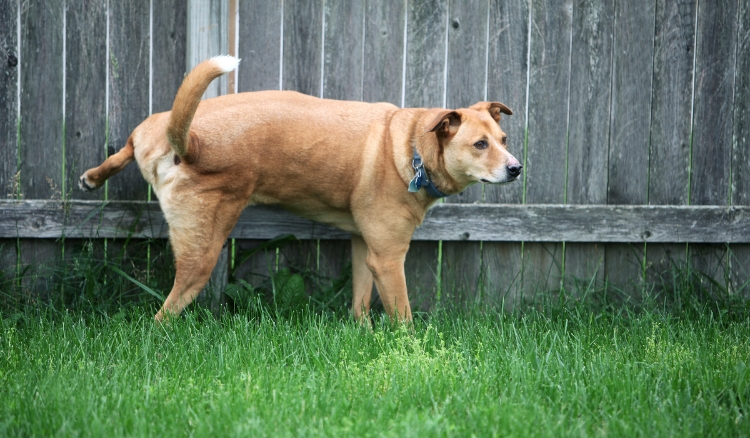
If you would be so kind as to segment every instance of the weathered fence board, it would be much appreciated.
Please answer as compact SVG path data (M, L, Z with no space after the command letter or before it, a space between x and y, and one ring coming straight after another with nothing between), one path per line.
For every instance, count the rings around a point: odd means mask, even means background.
M386 0L375 2L367 2L365 14L364 57L363 61L362 100L369 102L388 102L398 106L402 106L402 79L404 71L404 53L406 17L406 2L402 0Z
M152 65L153 69L151 86L152 92L152 114L171 110L173 100L185 74L187 63L186 57L187 29L187 6L185 0L161 0L153 2Z
M750 205L750 2L740 2L740 7L738 23L737 49L734 106L734 125L731 188L732 195L731 200L731 205ZM750 283L750 245L740 245L729 245L732 255L730 262L730 270L731 290L735 293L744 289L747 297Z
M443 107L446 95L445 85L446 41L448 5L445 0L430 0L421 2L409 1L407 5L406 31L407 35L406 48L404 95L403 107ZM421 298L422 309L430 309L439 300L441 291L440 285L439 246L437 242L412 243L405 264L405 271L415 274L407 277L407 286L415 285Z
M690 184L689 175L690 162L691 120L693 97L692 91L694 74L696 2L692 0L669 2L659 0L656 4L655 15L654 64L652 102L652 116L650 132L649 175L655 176L649 178L648 203L654 205L687 205ZM686 246L682 244L646 245L646 279L649 284L670 286L672 281L671 274L675 266L684 267L687 255Z
M28 1L21 10L21 80L19 145L20 165L20 186L22 195L27 199L61 199L63 186L62 176L64 123L63 116L63 4L40 1ZM27 242L20 243L21 264L31 266L24 283L25 287L43 297L50 288L51 266L61 251L60 247L52 242L39 241Z
M253 1L239 1L239 30L238 55L242 62L238 69L238 88L239 92L280 89L282 10L282 1L254 0Z
M446 108L464 108L486 99L487 71L488 3L449 0L446 94ZM480 244L471 242L444 242L442 246L442 284L446 293L442 294L455 305L472 302L481 297L482 289L480 278L482 267ZM476 184L467 188L464 192L445 198L444 203L465 203L482 202L483 184Z
M18 11L16 2L1 2L0 7L0 22L4 23L0 31L0 187L3 191L1 198L16 198L17 190L16 176L18 172L18 147L17 143L18 121L18 73L20 69L18 47ZM17 239L0 239L0 266L5 267L8 276L15 274L17 263ZM9 283L6 288L11 289Z
M524 170L526 190L525 203L565 203L568 116L571 58L572 0L562 2L552 1L532 2L532 32L530 49L529 112L527 165ZM563 248L561 243L548 243L542 244L528 243L524 245L523 264L523 288L525 296L529 297L540 290L558 290L563 272Z
M614 0L586 0L574 2L572 26L570 80L570 93L568 137L566 202L570 204L605 204L607 181L607 146L609 137L611 94L612 38L614 22ZM565 246L564 265L567 290L577 292L579 288L576 282L581 281L587 284L593 279L599 282L604 281L604 251L601 245L568 242Z
M649 140L648 132L651 118L651 92L653 73L655 0L643 0L635 2L615 2L615 23L613 49L611 122L609 147L607 200L609 204L647 204L648 188ZM605 250L605 275L611 283L618 285L635 294L642 290L644 245L606 245Z
M750 243L750 206L658 206L636 205L598 205L438 204L429 211L424 222L414 234L414 240L434 241L587 242L683 242L706 243ZM136 238L167 238L168 229L156 202L24 200L1 200L0 205L0 237L45 239L65 236L79 238L111 238L129 236ZM348 239L349 233L295 216L275 207L253 206L245 210L229 237L268 239L284 234L294 234L300 239Z
M508 149L521 163L525 163L527 84L529 37L529 1L517 2L490 2L487 80L487 101L502 101L514 111L513 116L504 116L500 125L508 136ZM483 242L482 247L483 282L484 286L483 297L488 304L498 304L505 301L505 307L509 309L521 290L522 243ZM515 182L501 186L484 186L484 203L522 203L524 194L523 178Z

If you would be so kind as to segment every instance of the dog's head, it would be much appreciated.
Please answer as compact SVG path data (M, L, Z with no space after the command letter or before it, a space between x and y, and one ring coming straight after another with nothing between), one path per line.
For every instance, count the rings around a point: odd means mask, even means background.
M519 177L522 167L519 161L507 151L508 138L499 125L503 114L512 115L512 110L500 102L479 102L469 108L454 110L439 110L427 126L427 131L436 135L446 172L462 187L478 182L489 183L505 183L513 181Z

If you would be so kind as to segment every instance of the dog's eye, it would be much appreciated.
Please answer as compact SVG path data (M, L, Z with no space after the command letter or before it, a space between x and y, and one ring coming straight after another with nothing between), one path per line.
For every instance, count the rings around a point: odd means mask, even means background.
M487 148L488 144L485 140L481 140L475 143L474 142L474 147L478 149L483 149Z
M502 145L506 145L507 143L507 136L504 136L502 139Z

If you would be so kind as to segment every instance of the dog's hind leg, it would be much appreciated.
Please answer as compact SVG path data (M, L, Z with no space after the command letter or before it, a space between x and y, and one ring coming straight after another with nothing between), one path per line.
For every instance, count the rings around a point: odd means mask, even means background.
M162 307L154 317L158 322L171 315L177 316L190 304L206 285L216 264L223 246L242 212L244 204L237 207L235 203L225 203L218 199L210 202L204 199L200 202L191 205L200 205L201 210L197 212L188 209L178 212L172 209L167 217L170 227L170 242L174 251L176 272L174 284Z
M356 320L363 322L368 318L373 284L373 276L366 263L367 257L367 246L364 240L361 236L352 235L352 259L353 289L352 314Z
M107 158L100 166L87 170L79 179L79 186L82 190L91 191L101 187L107 179L123 170L129 164L134 160L134 149L132 136L130 137L125 145L121 150Z

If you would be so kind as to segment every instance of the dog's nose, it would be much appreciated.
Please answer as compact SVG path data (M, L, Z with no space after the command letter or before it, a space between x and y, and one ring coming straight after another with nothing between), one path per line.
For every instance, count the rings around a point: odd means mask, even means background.
M507 170L509 175L513 177L516 177L520 175L522 167L524 167L520 164L512 164L507 166Z

